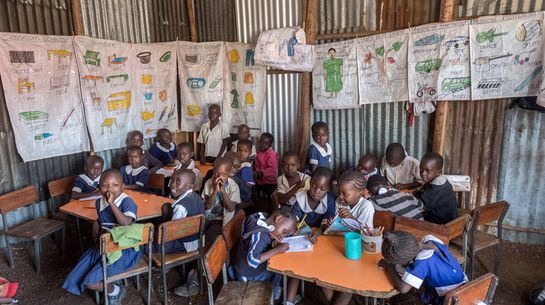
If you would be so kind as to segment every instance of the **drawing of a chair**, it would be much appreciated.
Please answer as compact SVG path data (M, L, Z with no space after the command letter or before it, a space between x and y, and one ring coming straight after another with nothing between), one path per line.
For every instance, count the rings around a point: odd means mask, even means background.
M100 53L95 51L87 50L84 56L83 56L85 64L97 66L101 65L100 64L101 59L100 58Z
M101 135L105 134L104 133L105 128L108 128L109 133L111 134L112 132L112 126L117 126L116 118L107 118L102 122L101 127Z

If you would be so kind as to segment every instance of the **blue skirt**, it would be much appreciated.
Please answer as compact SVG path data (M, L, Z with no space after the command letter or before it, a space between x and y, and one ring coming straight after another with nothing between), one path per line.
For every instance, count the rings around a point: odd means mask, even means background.
M69 274L62 287L66 290L76 295L81 295L85 290L88 285L97 283L103 280L102 263L98 247L92 247L85 252L74 268ZM114 276L136 266L143 252L142 247L138 252L131 248L122 251L122 256L117 261L110 265L107 265L107 273L109 277Z

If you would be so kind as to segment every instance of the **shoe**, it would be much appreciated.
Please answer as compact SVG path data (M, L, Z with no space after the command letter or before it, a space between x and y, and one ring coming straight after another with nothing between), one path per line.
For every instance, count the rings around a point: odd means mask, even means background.
M119 285L120 290L118 294L114 296L108 296L109 304L112 305L121 305L121 301L125 296L126 292L124 287L120 286Z
M179 296L184 297L188 297L197 295L200 291L199 283L196 281L190 280L185 284L183 285L176 288L175 287L174 293Z

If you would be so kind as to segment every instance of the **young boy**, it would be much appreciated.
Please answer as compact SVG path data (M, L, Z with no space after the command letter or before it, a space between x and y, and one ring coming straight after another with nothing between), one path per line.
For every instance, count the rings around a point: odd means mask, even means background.
M419 171L419 160L407 155L403 146L399 143L392 143L387 146L385 157L384 155L381 167L381 174L385 177L389 184L399 190L415 188L421 185L421 179Z
M145 150L142 150L143 153L142 158L142 164L149 168L150 173L154 173L164 166L161 161L160 161ZM142 148L144 143L144 138L143 133L137 130L133 130L128 133L126 141L127 146L137 146ZM128 165L128 159L126 150L122 150L114 159L112 162L112 168L120 169L124 166Z
M247 140L251 141L250 136L250 130L249 126L245 124L242 124L238 126L237 135L237 140L232 143L232 147L231 150L237 152L239 140ZM256 156L256 151L255 146L252 145L251 149L250 160L254 160Z
M130 146L127 150L128 162L130 164L122 168L121 172L125 189L128 189L142 191L147 191L148 187L148 183L149 171L147 167L141 164L142 154L142 149L137 146Z
M71 197L73 199L79 199L84 197L95 196L100 194L99 187L98 189L100 179L103 169L104 164L104 160L100 156L96 155L90 155L86 160L85 169L85 173L81 174L76 177L72 190Z
M149 149L149 153L160 161L161 161L163 165L170 165L174 164L175 159L176 155L176 145L172 141L172 135L169 130L165 128L158 129L157 135L159 140Z
M279 157L278 153L271 148L274 141L273 135L269 133L263 133L259 139L258 150L254 166L256 178L256 192L263 192L266 194L267 200L271 201L271 197L270 197L277 187L277 180Z
M177 145L176 152L176 158L174 162L175 167L171 170L163 168L157 171L158 174L162 174L166 177L171 177L174 172L179 169L188 169L193 171L196 176L196 181L193 190L198 192L201 188L202 184L202 176L200 171L195 167L195 163L193 159L194 153L192 144L188 142L183 142Z
M280 204L287 204L294 196L297 192L309 189L310 185L308 185L311 177L299 171L300 167L299 159L297 153L290 151L283 154L282 159L282 170L283 174L277 178L277 197Z
M232 151L228 151L224 156L232 161L233 167L231 177L237 184L239 188L242 206L241 209L251 204L253 188L255 184L253 177L253 173L252 166L250 162L243 162L240 155L236 152Z
M309 147L307 152L307 156L305 164L305 168L311 172L312 172L319 166L330 167L332 160L332 149L328 142L329 134L329 130L328 125L324 122L320 121L313 124L311 128L312 132L313 142Z
M364 154L359 160L356 170L362 173L363 174L365 179L368 180L371 176L375 175L380 174L378 168L377 169L378 162L377 158L375 155L369 154Z
M420 173L424 182L423 187L415 195L423 202L425 210L424 218L427 221L439 224L445 224L457 218L458 216L456 198L451 185L448 181L442 174L443 160L442 156L434 152L430 152L423 157L420 166Z
M226 151L230 136L227 128L223 127L221 121L221 107L217 104L209 105L208 114L209 121L203 124L200 131L197 141L197 154L202 165L206 163L206 162L213 163L216 158L222 157L225 151Z
M391 211L397 216L402 216L419 220L423 220L423 204L411 194L400 192L397 190L388 188L385 178L379 175L372 175L367 182L367 189L372 196L367 199L373 203L375 210L382 211Z

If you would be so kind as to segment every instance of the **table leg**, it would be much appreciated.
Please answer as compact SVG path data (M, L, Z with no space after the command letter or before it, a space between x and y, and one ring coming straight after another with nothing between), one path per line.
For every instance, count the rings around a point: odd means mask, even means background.
M81 234L80 223L79 217L74 217L76 218L77 236L79 241L80 251L82 254L83 252L83 243Z
M287 276L285 275L283 275L283 289L282 293L283 297L283 304L286 305L287 303Z

